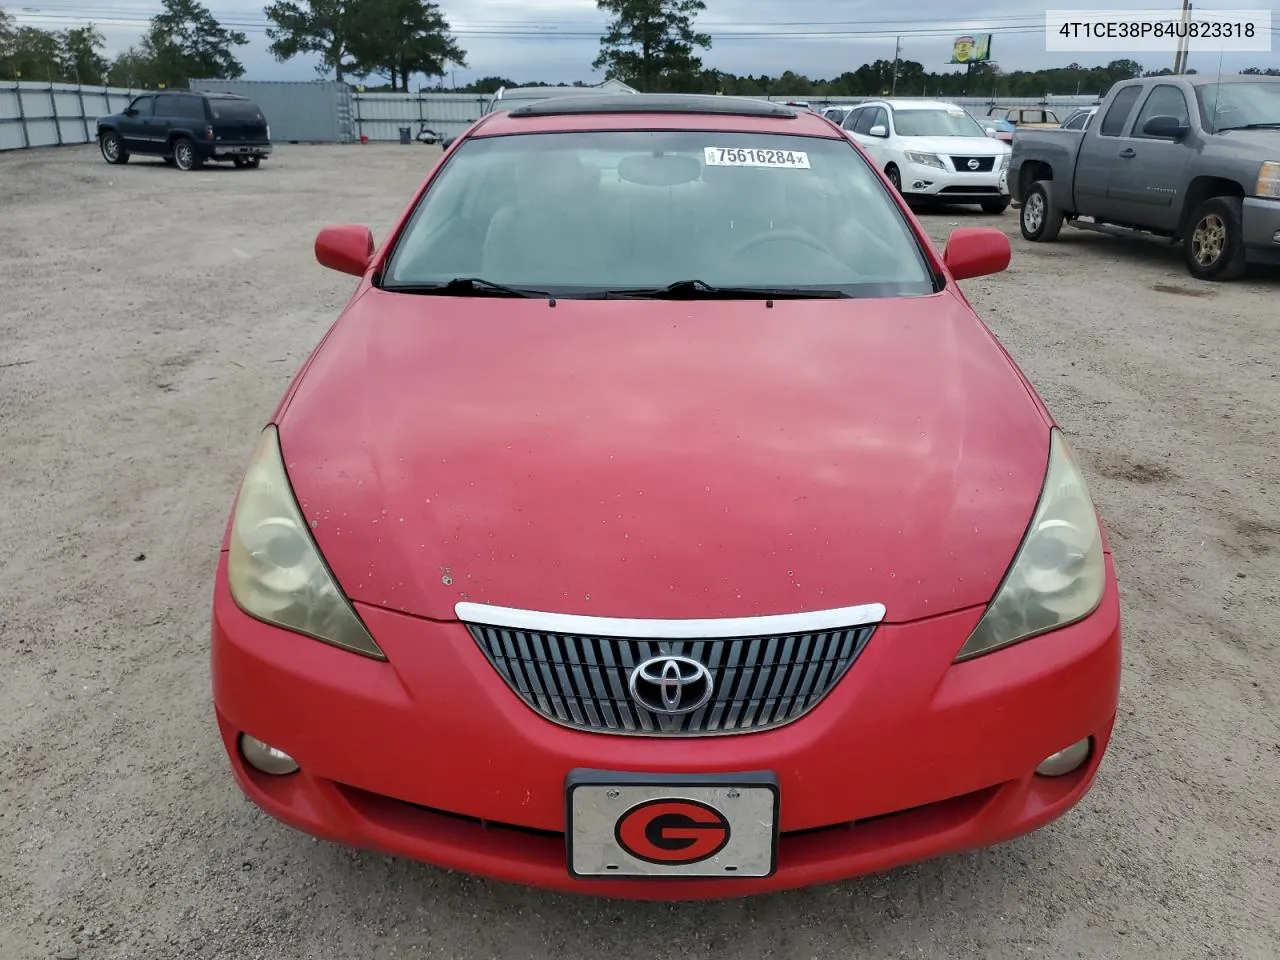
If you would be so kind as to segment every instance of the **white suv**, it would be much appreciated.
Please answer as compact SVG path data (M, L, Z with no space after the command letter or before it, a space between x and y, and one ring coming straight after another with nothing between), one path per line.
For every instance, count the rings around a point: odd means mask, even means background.
M909 200L981 205L984 212L994 214L1003 213L1011 203L1006 178L1011 146L993 137L963 108L947 102L918 100L875 100L858 105L842 123L846 134L863 147L899 191Z

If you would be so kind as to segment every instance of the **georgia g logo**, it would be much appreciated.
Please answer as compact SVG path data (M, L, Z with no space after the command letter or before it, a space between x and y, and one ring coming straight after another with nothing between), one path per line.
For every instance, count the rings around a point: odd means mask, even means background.
M657 865L672 866L690 865L709 859L725 848L730 838L730 824L723 814L706 804L688 799L658 799L646 801L630 809L619 818L615 826L615 839L623 851L640 860Z

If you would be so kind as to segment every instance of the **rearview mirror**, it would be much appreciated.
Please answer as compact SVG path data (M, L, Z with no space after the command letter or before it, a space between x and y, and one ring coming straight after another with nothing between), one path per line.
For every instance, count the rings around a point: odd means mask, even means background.
M314 246L316 259L324 267L362 278L374 254L374 240L368 227L351 224L326 226L317 235Z
M878 124L873 126L868 130L868 134L873 137L884 138L888 138L888 131L886 126Z
M954 229L949 235L943 258L949 273L958 281L1003 272L1011 261L1011 246L1008 236L1001 230L989 227L968 227Z
M1143 136L1175 140L1181 140L1190 128L1174 116L1161 116L1151 117L1144 125L1142 129Z
M702 164L696 159L682 155L666 154L659 155L642 154L623 157L617 165L618 179L643 186L670 187L698 181L702 174Z

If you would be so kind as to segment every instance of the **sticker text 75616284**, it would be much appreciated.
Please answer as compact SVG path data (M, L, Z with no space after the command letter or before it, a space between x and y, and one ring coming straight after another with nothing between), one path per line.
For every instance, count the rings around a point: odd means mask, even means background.
M704 151L704 161L706 165L807 169L811 166L807 153L802 151L741 147L719 147L707 146Z

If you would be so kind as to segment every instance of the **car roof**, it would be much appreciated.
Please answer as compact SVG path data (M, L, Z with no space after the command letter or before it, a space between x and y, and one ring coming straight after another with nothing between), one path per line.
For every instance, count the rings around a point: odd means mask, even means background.
M624 96L596 94L532 102L502 113L490 114L471 136L497 136L523 133L583 130L653 128L656 123L666 129L723 130L784 133L840 139L841 134L829 121L810 111L752 98L688 94L639 94Z
M606 95L621 96L628 95L626 91L601 91L586 87L560 86L536 86L532 87L502 87L493 95L500 100L521 99L548 99L554 97L571 97L587 95Z
M936 100L910 99L898 99L882 98L877 100L869 101L867 103L884 104L895 110L927 109L932 110L946 110L959 108L957 104L946 101Z
M242 100L247 101L251 99L243 95L225 91L221 92L217 91L194 90L187 88L161 88L163 89L141 91L137 96L150 95L184 95L197 96L209 98Z
M1200 73L1178 75L1174 74L1159 76L1136 78L1119 82L1125 85L1146 87L1176 81L1186 82L1196 87L1215 85L1222 83L1247 83L1280 84L1280 77L1267 75Z

